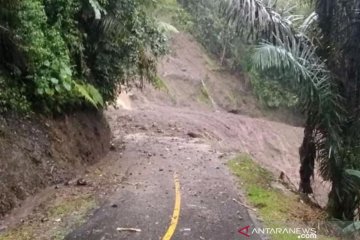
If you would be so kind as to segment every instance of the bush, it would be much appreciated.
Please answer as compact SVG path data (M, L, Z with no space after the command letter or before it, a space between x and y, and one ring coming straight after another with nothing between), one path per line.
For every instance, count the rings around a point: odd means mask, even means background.
M2 113L8 111L18 111L24 113L28 112L31 109L30 104L24 95L25 91L25 87L20 85L21 84L14 84L14 81L12 81L8 78L0 75L0 113Z

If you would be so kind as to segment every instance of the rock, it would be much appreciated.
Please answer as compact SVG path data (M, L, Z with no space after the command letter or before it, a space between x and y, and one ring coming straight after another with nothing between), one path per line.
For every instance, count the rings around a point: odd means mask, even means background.
M111 151L115 151L116 149L115 145L112 143L110 145L110 149Z
M188 132L187 135L192 138L201 138L202 137L201 134L193 132Z
M162 168L159 169L160 173L161 172L165 170Z
M84 186L88 185L88 183L85 179L81 178L79 178L76 183L77 186Z
M140 126L139 128L140 130L144 130L145 131L149 129L145 126Z
M117 208L119 206L116 204L112 204L111 207L113 208Z
M230 113L235 114L240 114L243 112L239 109L232 109L227 111Z

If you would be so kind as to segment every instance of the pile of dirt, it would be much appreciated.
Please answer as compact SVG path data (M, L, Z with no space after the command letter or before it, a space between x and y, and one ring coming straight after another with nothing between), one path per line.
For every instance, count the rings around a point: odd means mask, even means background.
M142 93L135 93L138 100L142 100L138 106L141 107L150 102L150 106L154 103L164 106L182 107L207 111L225 111L237 114L251 116L249 117L264 118L273 121L286 123L295 126L303 126L303 117L291 110L286 108L269 109L260 103L252 91L250 81L246 74L234 74L222 67L219 62L209 55L201 44L190 34L181 32L182 33L173 34L170 43L170 53L161 60L158 67L158 73L160 80L161 91L148 86Z
M20 205L27 197L36 193L47 186L64 182L68 180L84 170L84 165L92 164L103 157L107 152L109 148L110 136L110 130L106 120L101 113L94 111L84 111L61 117L55 118L43 118L34 116L30 117L22 117L12 114L4 116L0 116L0 217L5 215L12 209Z

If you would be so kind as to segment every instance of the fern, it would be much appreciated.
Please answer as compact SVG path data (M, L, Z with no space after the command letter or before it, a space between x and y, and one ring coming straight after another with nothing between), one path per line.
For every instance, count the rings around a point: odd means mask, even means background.
M92 104L93 106L97 108L102 107L104 106L104 102L102 97L98 90L93 86L90 84L81 84L75 83L75 88L79 95L84 98L87 102Z

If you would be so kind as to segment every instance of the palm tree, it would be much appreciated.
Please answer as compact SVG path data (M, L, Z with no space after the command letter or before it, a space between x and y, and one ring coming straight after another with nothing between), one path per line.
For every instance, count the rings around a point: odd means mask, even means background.
M332 189L329 195L328 209L332 217L342 219L353 219L360 197L359 190L359 172L353 169L360 169L360 165L356 157L360 156L359 145L359 135L356 130L359 125L360 83L360 47L357 42L360 36L360 0L343 1L339 0L314 0L315 11L300 24L298 16L294 16L285 11L281 14L277 13L271 1L253 0L228 0L224 8L229 25L235 28L240 33L249 35L258 43L253 58L254 66L263 70L274 70L293 76L282 83L297 94L307 119L305 126L303 142L299 150L301 166L300 171L300 191L307 194L312 193L310 181L311 177L314 173L314 159L318 159L321 176L324 180L331 181ZM309 29L315 30L310 33Z

